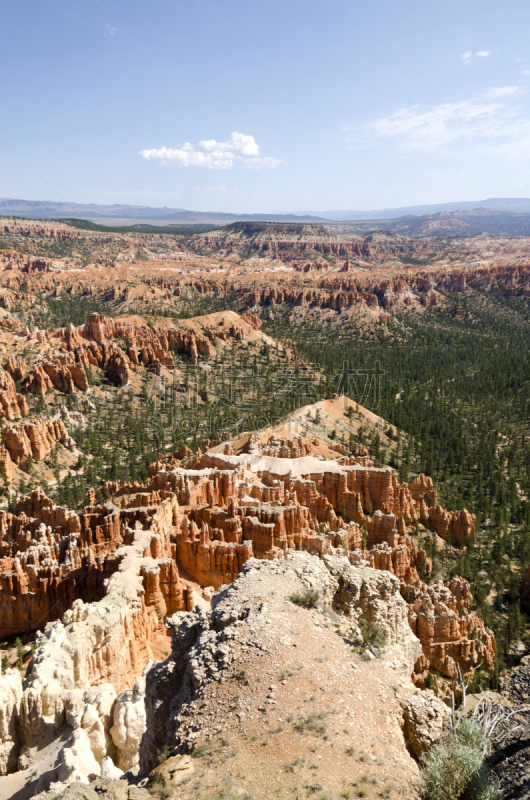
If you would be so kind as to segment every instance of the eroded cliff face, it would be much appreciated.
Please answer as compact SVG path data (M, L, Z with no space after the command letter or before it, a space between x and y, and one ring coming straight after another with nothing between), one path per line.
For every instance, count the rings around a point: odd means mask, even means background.
M0 609L9 633L45 627L37 636L33 660L23 681L18 673L10 673L4 690L6 722L2 734L3 771L31 769L32 754L43 736L64 736L65 743L38 785L39 791L51 785L140 769L139 748L152 712L144 699L145 668L152 656L152 641L163 634L168 617L175 632L173 659L154 669L155 680L169 683L161 693L184 711L165 719L158 700L153 700L159 733L145 744L147 754L166 742L176 753L190 748L199 734L211 732L194 712L202 684L216 682L216 675L235 663L227 642L233 636L225 624L232 596L246 597L247 577L270 588L279 577L278 602L284 602L294 580L314 589L339 618L352 642L361 638L360 620L378 626L385 634L384 658L421 688L429 671L439 671L438 688L444 694L454 689L459 665L466 674L479 664L491 667L495 645L492 633L470 611L470 585L458 578L445 585L424 583L432 564L409 531L418 521L428 525L432 508L441 513L432 481L421 474L410 484L399 484L392 468L374 468L365 452L328 461L313 456L304 440L250 440L245 452L231 456L225 443L197 457L187 469L173 455L150 466L147 485L107 486L114 497L103 506L90 506L80 515L55 505L39 490L19 501L14 514L0 513L0 551L2 558ZM474 536L474 519L464 510L448 518L445 535ZM209 618L207 602L218 587L221 593ZM452 518L460 520L457 534L451 531ZM189 580L201 587L195 598ZM255 645L244 639L243 651ZM203 610L193 610L198 599Z
M500 290L507 295L526 295L530 290L530 277L527 262L515 265L502 257L501 263L491 262L479 266L460 263L437 267L436 262L443 254L430 249L428 243L423 242L398 248L393 253L391 247L378 251L372 244L366 257L376 263L368 272L347 260L339 264L319 263L313 260L299 261L294 251L271 248L269 252L276 260L286 262L292 274L288 277L283 273L261 275L260 285L256 285L256 272L247 281L244 274L230 280L225 277L217 279L205 275L202 280L165 277L148 278L150 285L156 285L176 296L191 290L204 294L234 291L250 308L279 305L285 303L296 307L330 309L338 312L363 307L373 312L377 310L379 321L386 322L390 318L381 313L396 308L417 308L437 306L443 303L443 292L460 294ZM433 259L432 265L404 271L400 262L385 264L399 253ZM335 248L336 259L362 257L356 244L350 241L343 250L342 244Z
M19 381L23 392L42 395L53 389L68 394L89 389L91 369L101 370L110 381L123 387L130 383L135 374L147 369L154 374L160 374L161 369L175 369L174 353L187 355L193 364L197 364L199 357L210 358L220 349L235 341L257 340L270 341L255 322L250 322L228 310L219 315L214 314L175 324L147 325L142 318L134 316L107 318L100 314L91 314L85 324L75 328L72 324L49 333L38 331L43 345L31 358L11 355L0 372L0 416L10 421L28 415L29 410L23 394L17 393L15 381ZM20 442L22 427L11 426L10 440L15 453L30 450ZM29 340L34 335L28 333Z
M456 686L457 664L467 673L481 663L490 670L495 652L494 636L469 609L471 597L466 581L434 589L421 579L431 573L431 561L406 530L418 523L431 524L431 511L446 514L447 526L438 532L457 541L474 536L474 517L465 510L449 513L440 508L431 479L420 474L410 485L398 484L395 472L389 468L379 469L365 465L366 455L324 462L305 455L289 459L280 449L293 449L284 444L260 446L255 442L240 456L210 451L199 456L193 468L185 469L171 461L151 466L149 490L174 492L180 507L175 529L176 559L198 582L217 588L233 581L245 562L253 556L269 560L283 559L290 551L305 551L321 557L344 552L352 564L387 571L399 578L402 594L410 600L410 625L423 643L423 656L415 662L415 679L421 686L429 670L441 672L440 690L447 693ZM451 526L451 520L458 520L458 527ZM275 455L266 455L271 446Z
M29 409L26 401L22 394L17 391L15 381L6 369L0 369L0 418L8 421L12 421L28 415Z
M48 420L39 419L17 423L6 424L2 430L2 435L6 449L9 455L11 462L23 468L27 468L29 459L38 462L45 460L53 450L58 442L69 448L75 448L75 442L69 434L63 421L58 418Z
M446 679L458 680L458 665L464 673L476 669L479 665L488 670L492 670L495 653L495 640L492 632L475 613L471 612L469 606L472 599L468 583L456 577L450 582L444 584L440 582L430 585L424 584L408 593L409 598L416 597L409 607L409 620L411 627L422 643L423 655L415 664L415 680L418 685L423 686L428 669L436 670Z
M47 623L61 618L77 600L89 603L104 598L109 578L122 568L124 546L132 546L138 528L152 531L149 555L157 559L172 559L171 530L176 511L175 496L160 498L157 507L118 509L111 501L104 506L90 507L81 515L53 504L41 490L35 490L32 495L19 501L14 514L0 511L0 551L2 558L2 571L0 577L0 609L2 616L2 631L7 635L44 627ZM146 597L158 598L165 593L168 607L184 607L176 564L167 562L152 574L157 575L155 583L146 565L143 573ZM161 603L160 618L164 617L164 603Z
M195 247L218 257L237 254L241 257L248 257L248 253L269 257L281 262L289 262L295 259L316 259L324 255L334 259L347 258L368 260L386 258L401 254L412 255L418 254L425 255L431 251L440 257L442 248L438 245L437 251L431 242L414 240L407 237L383 232L364 235L337 235L324 225L287 223L251 223L239 222L208 233L197 235L193 243Z
M79 516L50 502L40 491L20 502L16 515L2 515L4 562L12 564L12 573L5 572L1 595L3 620L14 628L42 626L51 619L36 636L34 655L24 678L19 671L10 670L0 678L0 700L4 722L1 732L0 769L3 775L18 769L27 775L36 754L54 735L64 742L55 759L55 766L40 777L34 789L41 792L54 783L90 780L103 773L138 769L138 745L145 728L142 672L152 657L152 644L156 637L165 636L164 619L192 605L190 585L181 582L172 553L171 532L177 509L174 495L161 498L159 506L122 510L110 503Z

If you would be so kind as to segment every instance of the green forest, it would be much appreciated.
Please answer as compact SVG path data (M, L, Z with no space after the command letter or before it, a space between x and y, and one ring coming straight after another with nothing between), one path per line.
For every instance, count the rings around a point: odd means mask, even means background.
M82 455L76 468L48 489L53 499L81 511L89 487L95 487L103 500L105 481L146 481L148 465L161 453L174 452L186 443L194 451L206 439L220 439L273 424L298 407L343 391L397 428L397 436L388 427L393 446L383 449L378 433L369 436L361 429L357 441L346 442L351 451L358 443L366 444L376 464L388 464L397 470L400 482L409 482L419 471L432 476L441 504L452 511L464 507L476 515L476 539L462 548L449 543L440 551L427 533L417 535L434 562L433 577L446 579L457 573L471 582L477 612L496 633L498 645L495 684L504 665L516 659L528 634L521 602L521 572L530 562L530 326L530 304L525 298L492 293L448 294L441 305L420 311L397 310L387 325L361 325L359 316L310 309L303 316L287 304L275 306L272 320L267 307L260 310L264 331L276 339L276 345L237 344L216 359L208 371L193 366L186 357L174 352L179 378L167 386L146 371L140 393L114 387L98 369L91 372L88 379L104 393L88 402L80 395L67 395L66 404L85 413L89 426L72 431ZM60 298L42 297L42 317L48 330L72 322L80 325L92 311L113 315L115 306L103 297L66 296ZM230 308L242 313L241 302L235 292L192 296L176 305L173 312L150 310L153 322L160 315L180 319Z
M521 572L530 562L530 303L523 297L504 297L500 292L469 295L447 295L444 304L419 313L406 310L395 313L391 326L362 330L344 314L325 325L310 315L293 326L289 308L275 309L274 320L265 323L268 334L293 340L302 359L321 365L330 391L343 371L343 386L347 383L347 370L373 370L377 362L382 373L380 398L374 392L354 399L374 410L399 430L395 449L388 462L397 469L401 481L407 481L418 471L432 476L441 503L451 510L465 507L476 515L476 540L463 549L440 554L426 542L428 554L435 557L434 572L447 578L458 573L471 582L477 611L497 635L497 673L514 654L515 642L527 635L525 617L521 610Z

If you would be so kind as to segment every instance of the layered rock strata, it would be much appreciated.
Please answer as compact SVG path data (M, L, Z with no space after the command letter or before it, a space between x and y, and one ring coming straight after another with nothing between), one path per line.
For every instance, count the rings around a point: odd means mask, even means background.
M10 671L0 678L0 695L5 721L1 729L0 766L2 774L29 767L32 756L25 755L47 731L61 731L65 743L56 759L56 767L40 778L36 790L43 791L55 783L90 780L113 767L124 772L137 769L139 744L145 728L142 670L152 657L151 643L155 637L165 633L164 618L191 606L189 591L181 582L171 551L170 534L175 512L175 497L167 498L157 507L121 511L109 504L81 517L53 506L42 494L35 493L23 503L44 518L60 520L55 529L36 519L58 555L65 538L70 552L76 552L78 565L85 555L85 574L94 574L106 561L105 554L111 553L113 563L100 587L102 597L92 602L70 593L69 607L60 620L48 623L42 632L37 632L34 654L25 677L19 672ZM40 579L48 580L34 564L25 563L26 571L36 579L27 595L38 588ZM22 519L22 514L3 519L3 524L17 529ZM48 545L48 558L41 568L53 572L54 549ZM57 563L57 576L68 575L71 563ZM30 543L23 556L45 545ZM57 530L75 529L61 540Z
M28 413L24 398L16 394L13 378L22 382L24 391L42 395L52 389L71 394L76 390L86 391L90 384L90 373L94 368L102 370L109 379L118 385L125 386L143 366L158 375L162 369L175 367L174 353L184 354L196 365L200 357L210 358L229 341L245 341L249 336L268 340L255 324L251 324L233 312L225 312L221 319L213 315L195 318L192 324L149 326L140 317L107 318L100 314L91 314L85 324L76 328L72 325L54 331L49 337L50 350L29 365L12 357L6 362L3 374L4 392L0 384L0 398L5 408L4 414L9 420Z
M18 502L15 514L0 514L0 548L2 564L0 603L6 633L47 626L36 638L35 655L22 684L5 688L9 717L2 732L4 771L26 765L25 748L50 729L69 733L56 765L39 785L42 789L56 782L83 780L118 770L138 770L138 748L145 731L142 669L152 655L150 642L164 630L164 620L172 616L177 650L186 641L184 661L164 665L180 682L175 694L192 703L200 686L232 663L223 620L229 612L229 598L246 586L247 576L274 583L275 576L314 589L348 629L352 641L363 639L360 619L384 631L386 657L423 687L429 669L446 676L439 688L449 692L459 665L467 673L481 662L489 668L494 652L494 637L470 611L469 584L456 578L448 584L427 586L422 580L430 572L430 561L407 530L438 505L432 482L421 475L410 484L398 484L394 470L368 466L366 454L326 462L302 452L298 441L271 441L238 456L200 452L192 468L185 470L173 456L150 466L148 485L114 487L114 498L103 506L89 506L81 516L55 505L39 490ZM176 752L190 747L196 739L184 713L164 724L164 741ZM205 598L225 583L210 619L203 611L180 617L194 608L193 591L179 576L179 566L204 588ZM460 514L470 529L474 520ZM210 639L215 650L203 649ZM147 754L154 745L146 740Z
M0 419L4 419L8 421L12 421L28 415L29 409L26 401L22 394L18 393L15 381L6 369L0 368Z
M15 514L0 511L0 552L2 559L2 570L0 574L0 607L3 636L40 628L64 615L76 601L93 602L103 598L109 578L122 567L122 547L133 544L136 529L145 527L152 532L151 557L162 560L160 567L153 573L146 567L143 573L146 595L152 598L151 606L160 603L162 619L164 603L170 607L186 607L179 585L178 571L174 562L166 560L172 557L171 532L176 513L176 502L174 496L159 499L158 505L119 510L113 503L89 508L81 515L53 504L41 490L35 490L31 496L18 501Z
M409 607L409 620L411 627L422 643L423 656L415 663L415 681L421 686L425 686L425 679L428 669L438 673L450 681L458 681L458 666L465 675L480 667L486 671L493 668L496 647L493 632L486 627L481 619L469 609L472 597L468 583L457 576L447 583L439 582L429 585L423 583L418 587L409 587L406 593L407 599L411 600Z
M236 456L210 452L201 455L191 470L160 462L150 471L150 491L174 491L179 504L179 515L175 529L177 561L202 584L218 587L233 580L245 562L253 556L270 560L282 558L290 551L305 551L321 556L346 553L351 563L388 571L399 579L402 593L411 603L410 625L423 643L423 655L415 665L417 680L421 685L429 669L441 673L449 683L458 677L457 664L467 673L482 663L487 670L492 666L495 647L494 636L469 609L469 585L464 581L454 581L442 590L422 583L431 571L431 561L406 530L420 521L429 524L429 511L439 508L431 478L420 475L410 484L398 484L395 472L388 468L380 469L364 466L365 455L324 462L308 456L289 458L263 454L266 445L255 447L257 451ZM450 515L462 522L460 532L466 538L474 535L474 518L464 510ZM457 609L461 623L449 624L453 609ZM440 682L441 690L450 692L449 685ZM428 599L436 597L433 606Z
M6 424L2 431L3 441L12 463L26 469L30 458L37 462L45 460L50 454L58 442L68 448L75 448L75 442L69 434L63 421L59 418L52 419L37 419L33 421ZM6 465L6 476L9 468Z

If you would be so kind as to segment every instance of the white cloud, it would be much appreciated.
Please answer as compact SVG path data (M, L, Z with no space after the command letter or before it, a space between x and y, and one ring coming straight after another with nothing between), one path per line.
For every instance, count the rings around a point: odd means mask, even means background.
M401 136L416 147L424 149L435 149L467 135L473 130L472 126L482 123L503 107L500 103L488 103L476 101L464 101L456 103L448 103L437 106L422 112L418 106L400 109L390 116L376 120L365 127L367 132L380 136Z
M522 70L521 72L523 76L530 76L530 70L528 69L524 69L526 70Z
M474 55L472 51L467 51L460 55L460 59L466 64L471 63L475 57L483 58L488 57L496 51L490 50L482 50L475 53Z
M523 90L516 86L490 87L478 95L458 102L444 103L425 109L417 105L399 109L388 116L376 119L359 128L351 129L354 135L348 140L350 144L365 145L376 139L393 139L402 148L415 151L432 152L440 150L452 150L466 143L472 143L475 149L484 153L504 150L528 137L525 147L517 147L513 154L528 156L530 141L530 119L523 117L516 101Z
M210 194L225 194L227 190L225 185L220 184L220 185L203 187L205 188L202 191L204 191ZM199 188L198 191L201 191Z
M522 91L520 86L506 86L504 87L491 87L483 92L483 96L489 98L495 98L508 96L518 94Z
M221 150L208 152L200 150L196 150L194 146L189 143L185 143L182 147L177 149L162 147L157 149L145 150L140 151L140 155L146 160L155 161L165 164L173 162L186 167L193 166L204 167L212 169L232 169L235 157L233 153L226 153Z
M259 147L253 136L233 131L226 142L219 142L213 139L200 141L197 146L187 142L178 148L171 148L163 147L156 149L143 149L139 154L146 160L159 162L163 164L174 163L186 167L199 167L228 170L232 169L236 161L241 161L247 168L264 167L272 168L281 163L280 159L260 156Z
M271 169L276 167L284 161L275 157L257 157L245 159L245 166L250 169Z

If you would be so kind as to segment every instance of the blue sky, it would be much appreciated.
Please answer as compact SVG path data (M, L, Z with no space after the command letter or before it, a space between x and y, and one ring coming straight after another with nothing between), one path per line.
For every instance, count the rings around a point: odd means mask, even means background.
M491 0L370 0L131 0L2 0L2 109L0 129L0 197L136 204L234 212L380 208L491 197L530 196L530 4L521 0L500 4Z

